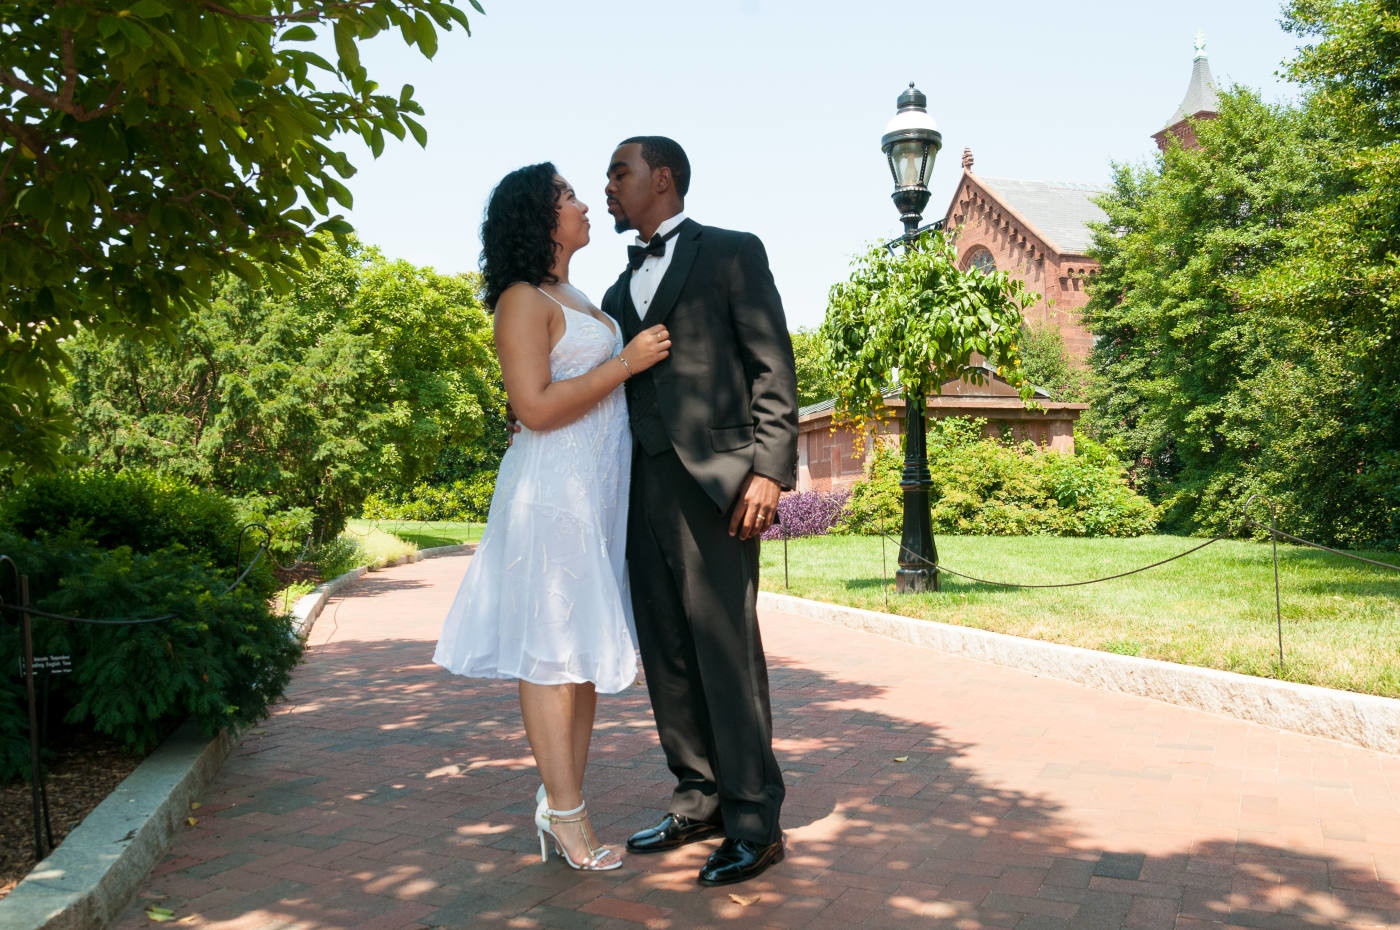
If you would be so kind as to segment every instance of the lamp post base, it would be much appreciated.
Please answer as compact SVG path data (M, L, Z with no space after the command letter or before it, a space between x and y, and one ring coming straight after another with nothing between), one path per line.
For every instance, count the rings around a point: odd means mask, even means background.
M896 574L896 589L898 593L914 593L940 590L939 573L937 567L938 555L932 533L929 493L932 483L927 465L925 411L926 398L922 390L907 390L906 396L905 460L900 485L903 497L903 525L898 570Z
M936 592L941 590L940 578L937 569L930 568L910 569L901 568L896 571L896 593L910 593Z

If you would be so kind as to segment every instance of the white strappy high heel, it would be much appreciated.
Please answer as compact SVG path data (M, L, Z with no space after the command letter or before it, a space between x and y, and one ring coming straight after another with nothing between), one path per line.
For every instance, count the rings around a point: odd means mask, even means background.
M572 869L584 871L603 871L616 869L621 866L621 859L615 851L605 846L595 847L593 833L585 809L586 805L582 803L576 808L568 811L553 811L543 804L537 811L535 820L540 841L542 861L548 861L547 835L552 841L556 851ZM562 824L581 824L581 830L589 855L579 863L574 861L552 828Z

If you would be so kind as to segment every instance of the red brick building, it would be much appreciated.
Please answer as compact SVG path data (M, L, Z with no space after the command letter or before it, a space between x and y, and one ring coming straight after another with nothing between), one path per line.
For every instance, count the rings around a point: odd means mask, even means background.
M960 266L1004 270L1042 296L1025 314L1031 328L1057 327L1072 359L1085 362L1094 339L1080 319L1088 297L1086 285L1100 267L1087 253L1092 237L1090 224L1107 220L1094 200L1108 189L1075 183L984 177L974 173L971 149L964 149L960 182L945 214L944 227L955 235ZM967 381L947 382L939 396L928 398L929 417L970 416L987 418L989 432L1065 452L1074 452L1073 424L1088 405L1052 402L1042 392L1039 412L1027 411L1014 390L990 371L981 386ZM845 489L861 479L876 440L832 427L832 403L828 401L800 409L798 491ZM1215 118L1219 95L1198 33L1192 72L1185 97L1165 126L1152 136L1163 150L1171 137L1190 147L1197 143L1187 120ZM892 416L878 427L881 438L898 436L903 430L903 398L894 392L886 402Z
M1045 392L1037 392L1038 411L1028 410L1014 387L996 375L990 366L982 365L983 383L957 379L945 383L940 394L928 397L926 411L930 419L954 416L986 418L985 434L999 436L1019 442L1030 441L1059 452L1074 452L1073 426L1088 404L1053 402ZM829 400L801 408L799 419L797 491L829 491L849 488L864 476L866 465L874 450L875 437L857 434L852 430L832 427L834 402ZM893 442L903 434L905 401L898 392L892 392L885 400L889 415L874 428L880 442Z
M1100 268L1087 254L1092 235L1089 225L1107 218L1094 201L1107 188L1063 182L984 177L974 173L971 149L963 149L963 177L945 213L945 228L955 233L961 265L1003 270L1022 280L1028 289L1042 296L1027 312L1027 321L1033 328L1058 327L1071 357L1083 363L1092 347L1092 336L1081 322L1081 312L1087 301L1086 283ZM1204 49L1204 39L1197 33L1191 77L1183 99L1165 125L1152 136L1164 151L1168 138L1178 138L1188 148L1197 144L1187 119L1211 119L1217 115L1218 93Z
M1063 182L982 177L974 173L971 150L963 150L963 176L945 215L945 228L954 234L961 266L1006 271L1041 297L1026 313L1028 325L1037 329L1052 326L1059 330L1071 357L1083 363L1092 347L1092 337L1079 318L1087 299L1086 283L1100 266L1086 254L1092 238L1089 223L1106 221L1106 215L1094 201L1106 188Z

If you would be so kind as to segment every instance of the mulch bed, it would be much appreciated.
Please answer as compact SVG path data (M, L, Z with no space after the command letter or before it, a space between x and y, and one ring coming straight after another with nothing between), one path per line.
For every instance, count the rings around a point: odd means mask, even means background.
M46 764L48 802L54 842L58 844L139 765L145 756L131 752L108 738L85 733L75 738L69 746L53 747ZM33 855L33 828L30 783L24 782L0 785L0 897L6 896L36 864Z

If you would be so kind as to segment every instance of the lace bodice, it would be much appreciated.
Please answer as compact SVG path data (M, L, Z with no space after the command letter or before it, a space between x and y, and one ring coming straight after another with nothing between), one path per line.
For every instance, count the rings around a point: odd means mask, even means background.
M550 352L551 380L558 381L582 375L617 353L622 345L620 334L612 327L589 314L560 304L563 311L566 325L565 333Z

